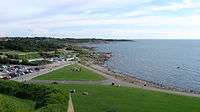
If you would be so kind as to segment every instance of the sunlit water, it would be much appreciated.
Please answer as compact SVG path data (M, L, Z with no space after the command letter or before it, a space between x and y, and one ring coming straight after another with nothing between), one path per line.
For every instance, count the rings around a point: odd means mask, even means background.
M112 52L112 58L105 63L108 67L115 71L135 76L135 77L167 85L180 87L182 88L200 90L200 40L136 40L136 42L115 42L108 44L101 44L91 45L97 47L96 49L100 51Z

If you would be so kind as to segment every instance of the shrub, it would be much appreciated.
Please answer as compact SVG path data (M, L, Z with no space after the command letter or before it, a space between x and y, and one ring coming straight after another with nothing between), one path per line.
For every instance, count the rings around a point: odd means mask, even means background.
M20 61L15 59L10 59L6 57L0 57L0 63L3 64L20 64Z
M19 83L14 81L10 81L0 80L0 93L8 95L17 97L19 98L32 100L36 102L36 104L35 108L37 109L42 108L41 111L42 112L44 109L45 108L52 108L52 106L59 105L63 105L65 107L68 100L68 99L67 95L62 92L62 91L55 89L47 87L48 86L33 84L29 84ZM55 109L59 108L57 107L53 108ZM53 105L51 106L48 105ZM63 111L65 111L64 109Z
M36 60L38 61L33 61L28 63L29 65L36 66L48 64L53 63L51 61L45 60Z

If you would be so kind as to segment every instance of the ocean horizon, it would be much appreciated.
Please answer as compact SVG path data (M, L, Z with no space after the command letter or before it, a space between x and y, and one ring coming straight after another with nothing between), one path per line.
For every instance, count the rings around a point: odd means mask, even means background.
M146 39L138 40L136 39L135 41L119 42L112 42L108 44L94 44L89 46L95 47L97 51L107 52L111 52L112 56L109 60L105 62L105 66L113 71L120 73L130 75L142 79L146 80L151 81L169 86L173 86L186 89L191 89L199 91L200 89L200 40L144 40Z

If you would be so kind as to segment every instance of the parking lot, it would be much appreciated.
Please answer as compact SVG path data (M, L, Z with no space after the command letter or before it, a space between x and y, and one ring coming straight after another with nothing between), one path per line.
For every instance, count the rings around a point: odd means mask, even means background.
M43 67L39 66L33 66L17 65L0 65L0 78L5 79L10 79L24 75L28 75L32 73L40 71L41 69L45 69Z

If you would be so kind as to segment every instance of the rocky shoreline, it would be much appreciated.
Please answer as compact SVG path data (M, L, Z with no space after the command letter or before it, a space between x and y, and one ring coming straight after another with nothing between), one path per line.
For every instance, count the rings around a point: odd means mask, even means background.
M163 83L158 83L151 81L146 80L137 78L138 77L133 77L136 75L132 74L127 74L121 73L114 71L108 67L106 66L104 66L107 61L111 58L112 58L112 53L110 52L99 52L93 47L91 47L93 52L91 57L94 57L88 62L84 63L84 65L86 65L94 69L104 73L113 77L120 80L128 82L128 83L137 85L143 87L149 87L156 88L160 89L173 91L180 92L195 94L199 95L200 93L200 91L190 89L182 88L174 86L162 84ZM90 46L86 46L89 47L90 49Z
M94 64L87 64L87 66L91 67L91 68L106 74L111 76L115 78L116 79L118 79L129 83L132 84L142 87L148 87L160 89L173 91L180 92L195 94L200 95L200 91L196 91L194 90L181 88L174 86L170 86L162 84L156 83L152 81L149 81L141 79L135 77L130 75L126 75L121 73L118 73L109 69L109 68Z
M100 62L96 63L91 63L86 65L89 66L94 69L104 73L108 75L110 75L117 79L128 82L129 83L144 87L151 87L161 89L173 91L189 93L194 94L200 94L200 91L193 90L191 89L187 89L174 86L165 85L165 84L158 83L151 81L146 80L137 78L138 77L134 77L134 75L129 74L125 74L113 71L113 70L105 66L104 67L105 62L109 60L112 56L112 53L108 53L102 52L101 55L103 56L102 59L103 60L97 60Z

